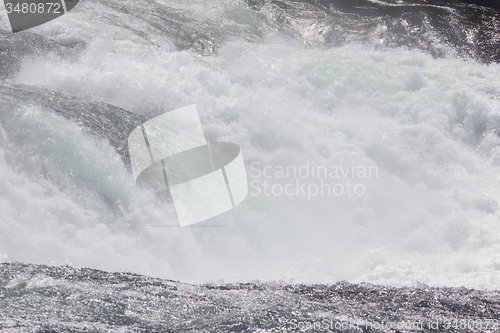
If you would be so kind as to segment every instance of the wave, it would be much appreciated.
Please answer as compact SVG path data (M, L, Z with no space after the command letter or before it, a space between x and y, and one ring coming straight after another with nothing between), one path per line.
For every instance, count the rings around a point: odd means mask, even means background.
M500 93L498 55L498 14L494 9L462 4L390 1L345 3L340 1L227 1L178 3L174 1L84 1L67 15L30 31L0 35L0 126L0 261L73 266L135 273L196 283L224 280L231 282L289 280L306 283L367 282L398 286L423 282L433 286L462 286L489 289L498 288L498 236ZM126 139L131 130L148 119L189 104L197 104L207 140L233 142L242 147L253 192L241 206L196 228L176 228L175 212L168 197L136 187L128 165ZM292 183L294 196L266 194L264 170L312 165L343 170L378 168L377 177L273 177L274 193ZM321 186L323 180L344 191L342 195L303 195L301 189ZM350 186L356 187L362 195L349 195Z

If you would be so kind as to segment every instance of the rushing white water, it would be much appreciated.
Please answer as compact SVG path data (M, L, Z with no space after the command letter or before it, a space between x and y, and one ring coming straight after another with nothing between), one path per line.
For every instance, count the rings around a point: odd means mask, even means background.
M172 228L176 222L173 208L150 191L138 188L117 154L106 142L47 109L21 102L12 110L2 106L2 123L0 152L0 260L50 264L68 264L114 271L127 271L189 282L271 280L329 284L341 280L399 285L425 284L500 289L500 224L498 206L500 188L500 65L487 65L450 56L439 60L419 50L381 49L368 45L352 44L330 49L312 49L274 32L265 32L258 42L233 37L222 43L216 56L201 57L193 51L176 51L167 35L152 32L144 39L133 32L147 30L139 20L129 16L95 15L100 7L95 3L83 3L70 15L35 29L61 42L84 40L88 45L77 58L47 53L25 59L18 74L10 81L65 92L88 100L105 102L151 117L185 105L196 104L208 140L234 142L241 146L250 182L255 180L249 198L236 208L195 228ZM309 165L338 168L341 178L323 177L325 182L362 184L363 194L343 195L269 195L254 195L267 178L256 176L268 165L275 177L280 166L298 168ZM221 5L202 11L194 1L189 7L209 20L232 20L235 12ZM281 185L320 184L321 179L289 175L286 179L274 177L267 181ZM371 168L378 170L369 177L342 173ZM227 28L232 31L246 30L230 22Z

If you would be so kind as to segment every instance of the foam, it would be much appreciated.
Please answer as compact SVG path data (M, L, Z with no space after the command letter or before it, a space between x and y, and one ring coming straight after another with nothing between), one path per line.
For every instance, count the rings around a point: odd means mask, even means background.
M0 3L0 30L10 33L12 32L12 30L5 5L3 1L1 2Z
M103 141L46 111L23 105L13 113L12 128L32 128L18 138L10 138L3 151L24 162L25 156L15 152L25 145L35 157L34 168L27 170L1 159L2 191L3 231L0 253L10 261L62 264L140 273L189 282L271 280L332 283L343 279L397 285L420 283L498 289L500 264L498 211L499 189L499 139L496 132L500 123L500 66L453 58L436 59L420 51L401 49L382 50L355 44L328 50L313 50L271 34L260 43L235 40L224 43L217 56L201 58L192 52L148 47L131 37L126 43L99 33L76 61L50 56L26 59L15 82L63 91L87 99L107 102L150 117L190 104L197 104L207 140L233 142L240 145L248 166L255 161L269 165L302 165L308 161L321 165L377 165L380 177L366 180L367 193L361 197L251 197L231 211L205 223L219 227L182 229L165 227L173 221L170 208L150 192L136 187L113 150ZM42 177L41 164L48 168L49 179ZM34 126L45 120L52 124L48 127Z

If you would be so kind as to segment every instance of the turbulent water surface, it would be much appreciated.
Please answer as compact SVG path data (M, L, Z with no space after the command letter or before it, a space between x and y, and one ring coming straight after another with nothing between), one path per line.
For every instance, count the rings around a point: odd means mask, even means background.
M8 332L242 332L287 332L292 331L347 332L494 332L499 329L500 293L471 290L464 288L430 288L423 285L411 288L380 287L368 284L357 285L341 282L330 286L318 285L286 285L257 283L192 285L127 273L110 273L88 269L76 269L65 266L57 268L42 266L14 264L2 264L0 268L0 304L4 309L0 315L0 330Z
M173 326L175 330L229 330L232 326L285 329L286 320L342 316L388 321L398 306L386 298L400 299L403 318L498 318L498 293L454 288L500 289L500 58L500 21L498 9L454 1L337 0L265 1L82 0L71 12L44 25L14 34L7 32L7 22L0 20L0 255L2 304L2 328L15 330L30 329L46 322L47 330L91 330L78 322L98 322L96 330L125 326L145 331ZM191 227L180 229L173 204L165 194L136 187L131 172L126 139L132 130L148 119L189 104L196 104L207 140L232 142L241 146L251 191L247 199L233 210ZM325 184L338 186L336 194L313 192ZM429 317L418 310L421 299L431 302ZM60 311L54 322L47 320L50 308ZM373 306L363 296L380 293ZM172 304L190 311L186 318ZM132 272L118 275L91 270ZM456 296L460 306L445 305ZM201 286L169 282L161 279L180 281ZM291 195L279 191L289 185ZM26 311L28 315L17 315L14 309ZM281 171L303 169L302 174ZM157 280L132 274L155 276Z

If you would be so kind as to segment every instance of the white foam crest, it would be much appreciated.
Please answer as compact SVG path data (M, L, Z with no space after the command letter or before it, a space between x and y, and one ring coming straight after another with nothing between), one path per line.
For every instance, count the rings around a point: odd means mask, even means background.
M298 282L334 282L342 279L399 285L420 282L435 285L499 288L500 259L497 255L500 232L498 204L500 199L498 149L500 141L496 132L500 123L500 67L452 58L436 59L419 51L400 49L382 50L356 45L327 50L310 50L270 36L264 44L230 41L221 48L217 57L201 59L192 53L124 48L116 41L96 38L77 62L48 57L26 60L15 81L64 91L87 99L103 101L151 116L189 104L197 104L208 140L233 142L240 145L252 178L251 162L259 162L261 166L302 166L308 162L328 166L378 166L379 178L359 180L367 187L364 196L317 196L309 199L303 196L251 196L234 210L208 222L225 227L191 229L153 228L146 225L165 223L166 206L157 202L152 193L133 187L133 177L127 173L112 150L103 143L96 143L86 136L82 144L72 141L71 147L90 146L81 152L81 160L94 151L99 152L76 178L88 182L84 187L90 198L104 192L111 198L122 198L122 213L117 215L105 204L83 203L83 198L43 199L22 186L38 188L37 182L21 185L12 190L32 197L41 213L54 204L57 211L65 203L84 227L73 230L71 236L65 235L64 215L55 212L50 221L38 226L53 243L43 260L9 241L9 260L63 262L110 270L125 270L194 282L292 279ZM6 228L19 236L35 237L34 216L19 221L17 196L5 196L6 206L13 212ZM73 157L56 164L56 175L73 168ZM59 152L61 147L54 143L48 151ZM29 243L49 246L40 240ZM68 193L53 190L60 196ZM68 137L63 133L56 141ZM19 174L8 177L23 179Z

